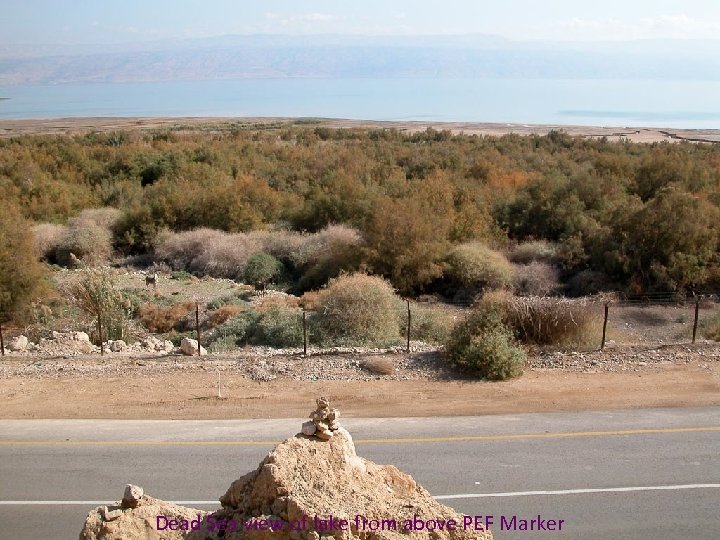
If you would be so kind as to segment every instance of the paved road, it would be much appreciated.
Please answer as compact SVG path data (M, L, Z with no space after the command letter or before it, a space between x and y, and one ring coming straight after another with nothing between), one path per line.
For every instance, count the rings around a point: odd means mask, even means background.
M493 531L496 539L648 539L685 538L717 540L720 530L720 407L707 408L512 415L477 417L383 419L344 419L343 423L354 436L359 454L380 463L391 463L411 474L443 502L468 515L494 515ZM288 420L176 421L58 420L0 421L0 539L75 539L91 506L119 499L127 482L142 485L149 494L169 501L203 501L193 506L210 509L232 480L256 466L274 443L298 431L300 419ZM512 532L499 530L500 515L531 519L538 517L565 520L562 532Z

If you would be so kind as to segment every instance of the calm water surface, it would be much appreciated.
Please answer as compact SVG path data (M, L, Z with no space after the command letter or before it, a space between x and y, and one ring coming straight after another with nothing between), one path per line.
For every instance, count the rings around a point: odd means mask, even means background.
M0 87L0 104L0 119L108 116L264 116L328 117L379 120L471 121L508 123L706 128L720 128L720 81L691 81L513 79L245 79L241 80Z

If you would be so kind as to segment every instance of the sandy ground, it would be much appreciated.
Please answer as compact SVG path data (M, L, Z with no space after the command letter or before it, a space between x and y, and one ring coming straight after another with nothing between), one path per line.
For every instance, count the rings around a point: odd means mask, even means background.
M446 416L655 407L676 407L720 405L720 361L698 359L682 364L666 362L636 368L628 372L578 372L561 369L531 369L518 379L504 382L461 380L443 381L421 380L324 380L312 381L281 378L270 381L254 381L238 374L226 373L222 375L221 398L218 398L218 374L198 367L150 375L139 372L116 376L92 377L62 376L37 378L16 376L0 380L0 418L222 419L245 418L275 418L305 416L308 403L321 395L327 396L348 416L392 417L397 416Z
M70 134L94 131L105 131L139 129L194 129L225 130L234 125L251 126L255 124L292 124L312 126L367 128L394 128L411 132L424 130L430 127L439 130L448 130L458 133L498 136L513 133L523 135L538 134L543 135L552 130L562 130L571 135L590 137L607 137L610 141L625 138L634 142L652 142L688 140L698 142L720 142L720 130L701 130L635 127L605 127L550 125L504 124L465 122L375 121L340 119L311 119L240 117L154 117L132 118L91 117L85 118L36 119L18 120L0 120L0 138L28 134Z

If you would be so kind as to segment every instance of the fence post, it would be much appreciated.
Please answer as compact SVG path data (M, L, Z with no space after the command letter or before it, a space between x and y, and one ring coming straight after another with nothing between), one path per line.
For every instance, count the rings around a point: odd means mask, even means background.
M98 316L98 321L97 325L98 329L98 334L100 345L100 350L101 356L104 356L103 336L102 325L102 311Z
M694 320L692 338L693 345L696 341L696 336L698 324L699 314L699 305L700 301L699 298L696 298L695 308L694 313Z
M0 347L1 355L5 357L5 352L4 339L2 331L2 323L0 320Z
M200 303L196 302L196 308L195 312L196 324L197 346L197 352L198 356L201 356L201 346L200 341L201 335L200 335L199 312L199 304Z
M603 350L605 345L606 337L606 329L608 320L609 308L609 304L607 301L604 306L604 320L603 327L602 340L600 350Z
M307 357L307 330L306 315L306 311L304 307L302 309L302 314L303 336L303 355Z
M407 340L406 351L409 355L410 351L410 346L411 324L411 314L410 303L409 298L407 301L406 299L407 305Z

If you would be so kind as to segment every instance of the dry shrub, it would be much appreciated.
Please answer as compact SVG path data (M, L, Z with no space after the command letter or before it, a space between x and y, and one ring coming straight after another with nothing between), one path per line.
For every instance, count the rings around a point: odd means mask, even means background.
M447 267L446 276L453 282L461 287L484 288L506 288L512 286L512 266L503 254L493 250L481 243L474 242L457 245L453 248L447 259Z
M92 208L83 210L78 216L78 219L95 223L98 226L110 230L119 220L123 216L123 212L115 208L109 207L103 207L101 208Z
M534 262L552 263L555 258L557 250L557 246L550 242L543 240L537 240L535 241L530 241L518 244L515 248L510 251L508 258L512 263L527 265Z
M254 231L247 233L248 238L262 247L262 250L272 255L279 260L293 262L294 254L301 250L309 235L293 231L281 230L276 230L272 231Z
M242 233L231 234L216 230L203 228L179 233L164 232L160 235L155 250L155 262L164 262L176 270L184 270L203 276L221 277L235 279L240 276L250 256L262 249L261 244L254 238Z
M703 319L699 324L700 334L709 340L720 341L720 310L714 314Z
M261 312L275 306L281 306L295 308L300 307L299 299L297 297L280 293L266 293L265 296L260 296L257 304L256 309Z
M154 333L165 333L169 332L182 323L191 311L195 310L195 304L192 302L186 302L167 307L163 307L150 304L146 304L140 307L138 311L138 316L143 325L150 331Z
M224 323L231 318L234 317L243 311L243 307L236 305L225 305L210 313L208 321L210 327L214 327Z
M380 358L369 358L362 361L361 366L372 373L379 375L394 375L396 370L393 359L387 358Z
M291 255L291 261L302 273L299 284L302 290L317 288L327 283L329 279L336 277L341 273L356 270L360 263L360 248L363 243L360 233L355 229L342 225L331 225L314 234L305 236L303 241Z
M99 225L92 219L77 217L69 222L67 233L55 250L55 256L58 263L64 266L74 266L77 259L89 265L101 264L108 261L112 254L112 235L110 229Z
M390 283L380 277L358 273L350 275L343 275L330 281L327 287L318 292L317 310L312 319L314 332L321 343L332 344L386 345L399 342L399 311L401 304Z
M485 295L475 307L481 312L498 313L505 325L510 328L520 342L528 344L574 347L586 346L597 342L602 321L599 304L586 298L576 299L545 297L517 297L505 292L497 291Z
M308 291L303 294L298 301L298 305L308 311L313 311L317 309L319 293L318 291Z
M513 271L514 293L520 296L545 296L552 295L560 288L559 273L557 269L549 264L544 262L535 261L525 265L514 265Z
M249 261L259 253L264 252L284 263L288 263L303 274L302 288L322 286L331 277L337 276L341 270L350 270L356 268L359 261L360 234L354 229L339 225L329 227L315 234L304 234L282 230L272 231L255 231L247 233L226 233L222 231L204 228L176 233L166 231L160 234L155 246L155 262L169 264L174 270L185 270L197 275L237 279L242 277Z
M38 255L42 258L48 261L54 261L57 248L67 234L68 230L68 226L48 223L41 223L32 227L33 236Z

